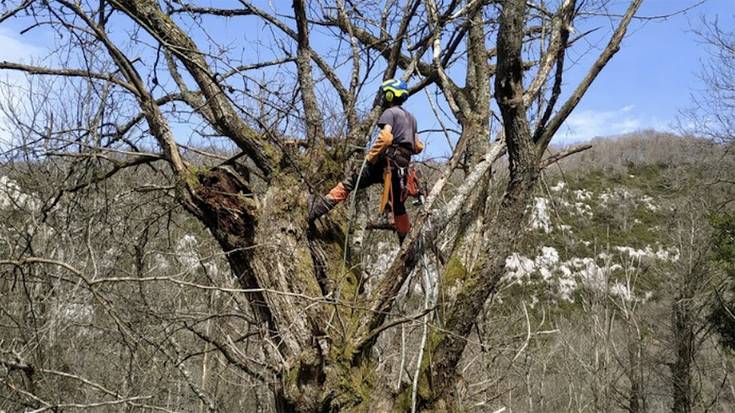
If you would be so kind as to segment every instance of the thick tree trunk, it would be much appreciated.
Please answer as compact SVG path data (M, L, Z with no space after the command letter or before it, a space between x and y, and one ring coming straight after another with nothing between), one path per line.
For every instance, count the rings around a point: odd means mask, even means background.
M489 169L476 189L467 199L458 218L457 231L454 235L454 241L450 249L446 252L449 257L448 262L456 258L466 271L474 271L479 263L478 260L482 252L484 242L483 237L485 229L485 218L483 214L486 208L488 199L488 191L492 173ZM489 146L488 142L490 133L488 126L489 114L489 101L479 102L479 106L485 106L486 110L479 109L476 113L470 114L465 120L462 126L462 137L468 140L464 158L464 165L465 177L467 177L487 152Z
M486 37L483 12L483 7L477 7L470 17L468 32L468 44L467 85L464 90L468 104L462 122L462 133L470 135L465 154L466 171L474 167L488 150L490 133L489 129L490 111L490 85L491 71L486 63L488 54L486 44Z
M262 328L263 352L281 380L274 385L275 395L282 409L309 412L321 409L324 359L329 351L328 344L316 338L325 336L325 321L328 317L324 307L317 303L323 292L316 280L306 237L306 220L293 219L305 215L305 196L301 186L284 174L270 185L268 191L258 199L248 196L251 192L238 173L228 168L198 171L193 178L195 182L197 215L210 231L225 252L233 273L243 289L250 290L247 294L251 308Z
M272 371L272 386L279 412L367 411L393 405L392 395L374 374L376 367L369 358L354 358L352 335L360 321L346 303L352 302L356 293L356 276L345 269L342 262L342 239L336 238L330 244L325 233L319 243L310 242L306 216L306 192L295 177L284 172L271 182L267 191L259 199L248 197L251 191L238 173L228 167L199 171L192 177L198 216L226 252L229 263L242 288L248 290L249 303L261 326L264 356ZM340 293L339 304L325 297L338 289ZM321 283L318 277L330 277Z
M685 223L684 230L686 239L682 253L681 261L684 266L672 274L676 282L676 294L671 305L672 346L674 360L670 365L673 403L672 411L676 413L690 413L694 406L694 378L692 374L696 353L697 328L698 322L696 297L697 291L701 291L704 277L701 271L703 259L706 254L697 249L701 247L701 240L696 238L698 223L695 218L690 216L691 221Z
M506 257L512 252L519 237L531 193L538 179L539 171L539 160L532 140L523 99L523 69L521 53L526 4L523 0L505 1L502 9L498 39L498 67L495 84L497 101L504 121L504 130L509 154L510 180L498 211L488 218L488 233L486 237L486 261L478 272L467 274L444 329L453 333L443 335L434 350L432 360L436 360L430 372L431 394L422 394L426 405L438 409L453 408L457 398L453 393L457 367L476 316L481 312L487 299L494 291L504 271Z
M673 334L675 359L671 366L672 380L673 405L672 411L676 413L690 413L692 410L692 380L691 373L693 358L694 329L690 306L691 304L691 297L681 297L673 303L672 312Z
M646 401L642 374L643 370L642 363L642 354L643 350L642 343L642 339L636 330L628 326L628 341L627 345L628 349L628 377L630 382L628 411L631 413L641 413L646 411Z

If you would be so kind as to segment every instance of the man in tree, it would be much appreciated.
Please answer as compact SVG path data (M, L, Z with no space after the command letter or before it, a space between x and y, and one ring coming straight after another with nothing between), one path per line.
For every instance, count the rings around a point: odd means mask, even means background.
M402 80L390 79L381 84L380 91L385 109L378 121L378 125L381 129L378 138L367 154L365 164L329 191L327 195L314 200L310 206L308 220L312 222L325 214L347 198L352 190L364 188L382 182L384 187L380 208L382 212L387 204L390 208L392 220L401 242L410 229L410 222L404 204L407 188L408 169L412 155L420 153L425 145L417 137L417 123L415 117L401 106L409 95L406 83Z

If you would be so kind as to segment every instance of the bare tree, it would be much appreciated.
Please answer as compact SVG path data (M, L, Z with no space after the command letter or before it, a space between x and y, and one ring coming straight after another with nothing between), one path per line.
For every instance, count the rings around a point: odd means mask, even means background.
M705 90L693 93L693 106L683 112L683 130L698 136L702 136L721 142L731 142L735 136L735 97L732 92L735 88L735 33L724 28L719 20L703 21L703 29L695 31L699 38L707 46L710 56L701 71L700 76L705 86Z
M594 63L565 100L561 102L565 55L575 44L572 34L573 21L584 16L585 1L563 0L553 9L521 0L449 2L387 2L376 17L374 4L339 1L316 10L304 1L293 0L293 18L261 9L244 0L227 9L174 1L126 0L59 2L25 1L6 3L0 22L16 18L42 22L71 42L63 58L46 67L2 61L0 68L46 76L84 79L100 108L98 120L83 128L71 147L42 152L43 156L74 157L106 166L86 171L78 186L62 188L59 198L91 186L130 168L149 164L166 184L162 189L206 228L219 245L240 288L223 290L246 300L250 319L241 335L257 338L261 348L251 356L225 331L218 337L196 323L178 322L251 380L268 383L280 411L397 410L443 411L458 408L458 367L476 318L496 290L506 261L518 241L531 195L544 167L575 150L544 159L549 142L618 49L642 0L632 0ZM394 77L400 67L406 80L413 79L412 94L435 84L462 129L453 153L419 213L414 228L373 288L362 289L359 260L344 250L344 229L330 223L311 230L304 220L307 192L319 190L320 181L336 179L350 154L347 145L364 145L381 108L369 87L371 76ZM392 389L379 376L380 355L375 346L386 332L432 312L430 294L423 309L412 315L395 312L404 285L426 256L439 235L455 240L462 234L448 226L481 182L487 182L489 167L507 150L509 177L497 209L472 208L481 218L482 245L471 270L456 274L459 287L438 320L426 330L413 379ZM237 61L254 53L248 46L236 52L207 35L208 21L223 18L258 22L271 31L283 54L267 61ZM51 260L26 249L18 258L2 262L18 270L54 268L62 277L75 277L88 287L116 277L93 276L62 260ZM178 373L202 405L216 411L205 382L193 380L175 336L159 352L182 370ZM185 144L173 122L185 117L199 124L191 130L196 139L219 140L231 154L223 157ZM324 57L313 38L316 26L335 29L337 41L345 39L348 51ZM319 104L319 90L330 90L345 114L344 126L328 133L325 121L331 102ZM437 207L451 173L464 159L467 176L445 206ZM259 81L253 70L267 77L294 61L297 74L275 85ZM490 144L491 84L500 114L500 138ZM45 130L31 129L40 146L62 131L49 114ZM269 92L265 99L234 83L237 76ZM37 368L13 358L4 365L27 374ZM352 66L346 83L328 59ZM12 387L23 398L34 399L34 388ZM451 76L460 56L464 61L463 78ZM125 109L112 113L111 101ZM487 192L475 199L484 206ZM37 400L31 404L52 405L51 401ZM299 122L301 134L291 125Z

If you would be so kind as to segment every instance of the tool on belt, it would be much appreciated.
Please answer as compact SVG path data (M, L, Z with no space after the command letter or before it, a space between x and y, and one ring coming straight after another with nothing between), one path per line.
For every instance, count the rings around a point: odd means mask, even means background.
M422 205L426 196L426 188L420 183L421 172L411 165L404 167L400 167L390 159L387 159L387 165L384 171L383 191L380 204L379 211L382 214L385 210L386 205L391 204L391 209L393 209L393 204L396 194L393 193L393 173L398 173L400 192L400 199L402 203L409 197L417 198L413 205Z

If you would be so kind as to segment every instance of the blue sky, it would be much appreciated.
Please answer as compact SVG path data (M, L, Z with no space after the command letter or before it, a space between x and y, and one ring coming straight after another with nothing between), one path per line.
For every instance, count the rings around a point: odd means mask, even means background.
M555 139L556 145L585 140L598 136L609 136L650 128L664 130L673 128L678 112L689 104L691 94L703 87L696 75L708 51L692 31L702 27L702 19L718 17L725 27L735 27L735 0L707 0L701 5L685 13L662 19L634 21L620 51L603 71ZM18 33L22 26L7 23L0 26L0 60L18 61L45 55L44 51L51 41L50 34L37 30L23 36ZM271 35L261 23L249 25L243 22L254 22L253 17L223 22L219 20L216 30L236 42L249 42L256 53L264 53L263 61L273 57L267 49L258 47L258 41L267 42ZM609 38L610 27L605 27L606 21L592 21L588 24L604 27L587 39L590 52L580 56L571 55L569 60L576 60L577 64L570 67L565 77L567 90L571 89ZM656 16L667 15L695 4L700 0L645 0L639 16ZM420 129L433 129L439 126L424 98L416 97L405 105L418 115ZM447 155L448 149L441 134L426 135L430 145L430 156ZM280 12L291 14L290 2L264 2L263 8L274 7ZM612 8L615 12L627 3L622 0L614 0ZM20 76L9 74L11 82L20 80ZM591 27L577 27L578 32L583 31ZM0 79L5 79L8 73L0 73Z
M702 28L702 18L711 19L718 16L724 27L734 27L735 0L708 0L703 4L683 14L677 15L665 20L634 21L621 49L599 76L579 105L565 127L555 139L556 143L584 140L596 136L614 135L649 128L668 130L675 125L678 111L690 105L690 95L704 88L697 76L702 63L707 57L707 49L692 31ZM698 2L694 0L647 0L638 15L645 16L666 15Z

